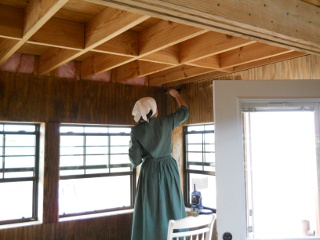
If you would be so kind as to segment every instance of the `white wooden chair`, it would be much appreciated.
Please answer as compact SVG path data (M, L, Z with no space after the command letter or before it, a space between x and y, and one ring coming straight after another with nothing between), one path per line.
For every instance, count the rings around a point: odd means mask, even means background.
M215 219L215 215L211 214L209 215L205 215L191 216L178 220L170 220L168 224L168 231L167 240L179 240L179 236L180 238L185 240L187 239L206 240L211 240L212 237L213 227ZM176 231L178 230L183 230L181 231Z

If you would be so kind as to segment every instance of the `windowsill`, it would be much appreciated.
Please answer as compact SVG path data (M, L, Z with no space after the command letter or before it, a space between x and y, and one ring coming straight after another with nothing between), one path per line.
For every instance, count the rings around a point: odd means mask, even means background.
M123 214L132 213L133 211L133 209L128 209L124 210L121 210L109 212L103 213L90 214L86 215L79 216L67 217L63 217L59 218L59 222L73 221L78 220L94 218L110 216L119 215Z
M60 218L59 221L60 222L72 221L85 219L89 219L94 218L111 216L123 214L133 213L134 209L133 208L131 209L121 210L104 213L91 214L79 216L68 217ZM22 223L8 224L4 225L0 225L0 230L4 229L15 228L31 226L43 224L42 223L41 221L33 221L31 222ZM191 208L187 207L185 209L188 214L192 213Z
M59 218L59 222L72 221L76 220L87 219L101 217L111 216L118 215L122 214L133 213L134 209L133 208L131 209L121 210L104 213L91 214L85 215L80 216L66 217ZM192 213L191 208L187 207L185 209L187 213Z
M40 221L29 221L31 222L20 223L16 223L8 224L0 225L0 230L4 229L15 228L24 227L38 225L42 224L42 222Z

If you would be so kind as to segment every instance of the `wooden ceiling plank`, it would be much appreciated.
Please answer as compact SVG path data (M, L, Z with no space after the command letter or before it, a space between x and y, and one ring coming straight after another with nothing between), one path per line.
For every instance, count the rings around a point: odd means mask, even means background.
M197 28L168 21L161 21L156 24L146 29L139 34L139 56L142 57L152 53L168 47L189 39L207 32L207 30Z
M30 0L30 1L25 9L24 33L23 37L26 41L28 39L42 27L60 8L64 6L64 4L68 2L68 0Z
M285 0L281 1L277 0L257 0L253 1L249 0L236 1L232 0L209 0L199 0L197 1L191 0L102 0L96 2L102 1L106 4L114 7L125 8L130 11L137 12L164 19L168 19L180 23L211 30L244 37L273 45L313 54L320 54L320 46L319 37L320 25L319 10L317 6L298 0Z
M41 1L37 0L31 0L27 5L24 12L24 19L23 34L22 38L13 45L10 44L10 48L5 49L0 56L0 63L4 62L22 46L33 34L37 31L57 12L68 0L45 0Z
M314 5L320 7L320 0L301 0L303 1Z
M21 39L23 35L23 25L24 13L23 9L19 8L14 8L9 6L1 5L0 3L0 37L9 38Z
M89 48L92 49L113 38L128 30L138 24L148 19L149 16L142 15L121 10L109 8L107 8L101 12L86 24L85 31L85 48Z
M108 71L117 67L125 63L132 61L132 57L128 57L122 56L113 55L97 53L81 62L81 78L86 79L94 75L98 74L102 72Z
M66 51L62 49L54 49L55 53L54 55L56 60L59 59L60 63L55 61L47 61L45 67L41 67L43 74L49 72L49 69L56 68L66 63L95 48L99 45L115 37L129 29L134 26L144 21L150 17L137 14L126 12L121 10L111 9L107 8L92 19L85 27L85 48L81 51L70 51ZM109 68L109 61L108 59L105 61L99 61L99 67L91 66L91 67L86 64L93 64L93 62L87 62L84 64L86 69L95 69L94 74L105 71ZM85 71L84 69L83 73L85 77L89 77L89 74L93 71ZM127 60L122 63L124 64L128 62L130 58L125 58ZM45 55L49 56L53 54L51 51ZM105 67L102 67L103 63L107 63ZM103 56L103 54L97 54L97 56ZM70 55L73 52L74 56ZM119 20L118 17L122 17ZM44 56L43 58L48 59ZM118 63L115 65L118 66ZM120 58L124 59L124 57Z
M186 79L180 80L173 82L168 83L163 85L164 88L171 88L183 85L188 83L199 82L203 81L214 80L215 78L216 77L227 74L224 72L217 71L213 71L211 72L210 72L202 74L192 77Z
M136 60L112 70L112 78L113 82L118 82L120 83L125 81L129 79L137 78L141 77L164 70L168 68L171 68L173 66L166 64L162 64L150 62L148 62Z
M268 58L274 56L280 55L285 53L292 52L292 50L290 50L278 47L267 45L263 43L255 43L250 45L246 46L220 54L220 68L226 68L244 64L255 61Z
M307 54L305 53L299 52L293 51L295 52L291 52L276 56L267 58L268 59L264 59L257 61L256 61L241 65L233 67L233 72L236 72L258 67L269 64L271 64L282 61L287 60L298 57L304 56Z
M205 58L185 64L185 65L201 67L213 69L217 70L220 69L219 60L219 55L213 55L215 56L210 56Z
M164 63L174 65L178 65L179 63L179 45L177 44L158 51L148 55L144 57L141 57L140 60L143 60L153 62Z
M182 64L196 61L197 60L223 52L234 49L254 43L255 41L250 40L224 34L215 32L209 32L204 34L181 43L180 46L180 60Z
M44 24L27 42L34 43L40 43L44 45L54 46L57 47L73 49L78 50L82 50L84 47L84 24L78 22L61 19L57 18L52 18Z
M149 75L148 81L148 85L151 86L156 86L173 82L188 78L206 73L214 71L214 70L206 68L201 68L190 66L184 65L180 65L182 66L177 67L164 71Z
M123 33L96 47L96 48L92 50L95 51L113 54L125 56L138 56L138 33L136 32L131 31L127 31Z
M151 54L153 53L169 47L178 43L185 40L203 33L208 31L193 27L185 26L178 24L166 21L161 21L139 33L139 49L140 51L139 56L131 59L132 61ZM123 65L131 61L129 60L124 62L123 61ZM101 64L101 70L99 67L99 71L103 71L103 68ZM109 65L106 65L105 69L108 69ZM156 56L161 56L161 53ZM162 60L163 63L166 60ZM90 62L86 63L90 65ZM90 69L90 67L87 68Z

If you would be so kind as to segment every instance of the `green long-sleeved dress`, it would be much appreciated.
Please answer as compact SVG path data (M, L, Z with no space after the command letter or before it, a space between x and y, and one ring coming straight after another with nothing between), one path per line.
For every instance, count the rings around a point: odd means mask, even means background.
M189 117L189 109L185 106L181 106L176 112L166 117L159 117L152 119L148 122L139 123L131 129L131 145L129 149L129 155L131 163L135 166L142 164L138 183L133 216L131 240L166 240L167 236L168 221L171 219L180 219L186 216L185 208L181 189L179 172L176 160L171 156L172 148L172 130L183 123Z

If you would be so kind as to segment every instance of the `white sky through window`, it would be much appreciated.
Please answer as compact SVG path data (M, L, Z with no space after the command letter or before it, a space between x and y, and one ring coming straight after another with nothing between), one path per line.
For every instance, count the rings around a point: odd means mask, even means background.
M317 218L317 173L316 158L315 123L314 112L310 111L279 111L275 112L254 112L244 113L245 143L246 160L247 192L248 237L258 238L261 237L298 237L311 236L316 234Z

